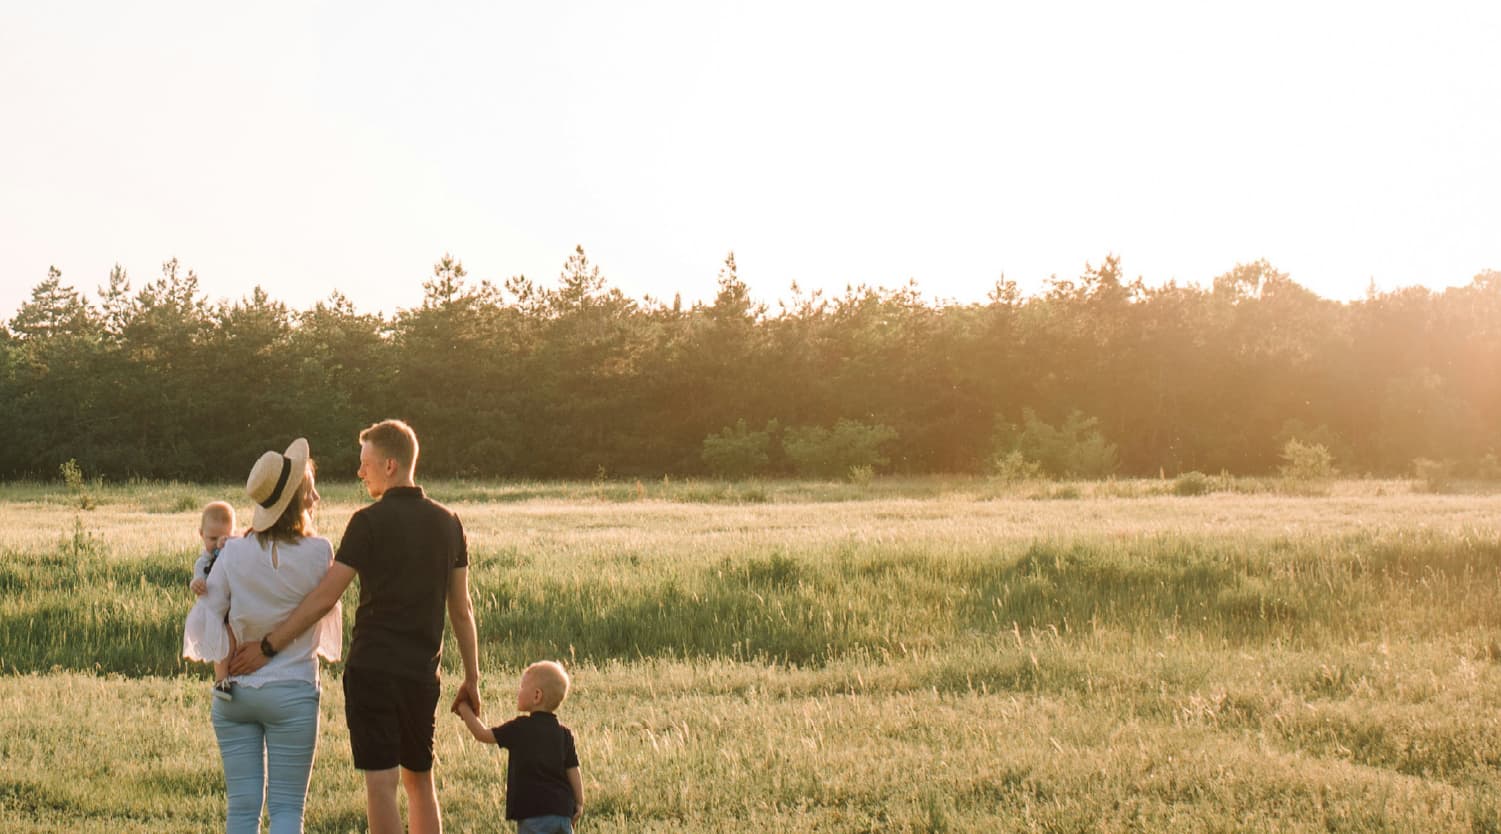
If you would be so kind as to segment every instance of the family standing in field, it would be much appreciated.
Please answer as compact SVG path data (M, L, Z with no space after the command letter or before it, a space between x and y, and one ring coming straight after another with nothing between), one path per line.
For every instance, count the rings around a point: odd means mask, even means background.
M319 501L308 443L297 439L284 453L268 452L255 462L245 488L256 508L244 537L233 537L234 509L222 501L204 507L199 532L204 549L194 566L193 592L199 596L186 621L183 655L216 664L211 717L225 773L228 834L257 832L264 806L272 834L299 832L317 743L320 695L319 661L343 658L341 595L358 575L359 602L343 676L345 711L354 767L364 772L369 830L374 834L401 832L398 783L406 793L410 832L441 832L440 806L431 773L445 610L460 650L465 675L451 706L476 740L510 750L505 818L516 820L519 834L571 832L583 808L582 782L572 734L554 715L569 690L569 677L560 663L536 662L523 671L516 702L522 716L492 727L480 718L478 638L468 587L468 548L462 524L450 510L428 498L414 480L419 442L409 425L389 419L361 431L359 476L375 503L353 513L336 553L328 540L314 534L310 514Z

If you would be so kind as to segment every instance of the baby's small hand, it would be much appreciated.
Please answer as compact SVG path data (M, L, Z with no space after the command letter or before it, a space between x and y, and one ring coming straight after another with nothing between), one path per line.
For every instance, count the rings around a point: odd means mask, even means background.
M198 596L205 595L207 588L205 579L196 578L190 582L190 589Z

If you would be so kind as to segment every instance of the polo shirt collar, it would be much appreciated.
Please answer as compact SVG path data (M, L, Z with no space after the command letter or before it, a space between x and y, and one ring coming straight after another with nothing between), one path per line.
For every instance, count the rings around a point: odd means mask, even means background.
M389 488L382 494L382 500L389 498L421 498L425 497L424 489L420 486L415 486L407 487L406 486Z

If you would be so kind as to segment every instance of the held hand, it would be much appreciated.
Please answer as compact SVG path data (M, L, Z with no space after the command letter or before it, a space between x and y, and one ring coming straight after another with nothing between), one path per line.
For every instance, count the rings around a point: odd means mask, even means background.
M478 681L465 680L460 685L451 710L457 713L460 703L467 703L477 716L481 713L481 703L478 688Z
M205 579L195 578L190 583L190 588L196 596L203 596L206 592L207 588Z
M233 656L229 669L230 674L234 676L246 675L255 672L264 666L269 661L261 651L259 642L241 644Z

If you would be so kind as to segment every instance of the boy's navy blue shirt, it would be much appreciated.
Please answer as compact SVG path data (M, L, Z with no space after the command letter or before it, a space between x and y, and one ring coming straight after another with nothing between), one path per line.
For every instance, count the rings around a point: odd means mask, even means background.
M573 736L570 730L559 722L552 712L538 711L514 719L492 729L497 746L509 749L510 753L507 781L506 818L516 820L546 815L573 816L576 810L574 796L566 774L567 769L579 767Z

